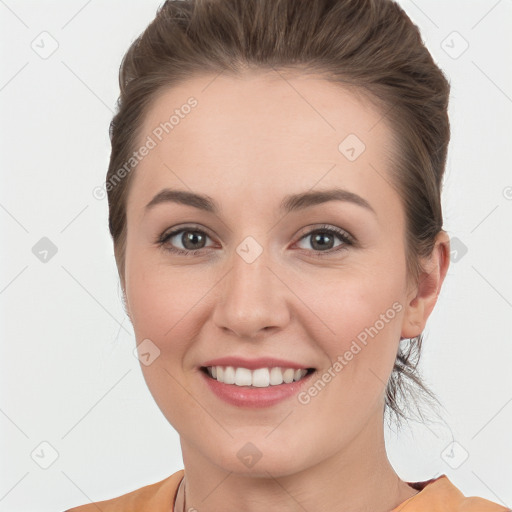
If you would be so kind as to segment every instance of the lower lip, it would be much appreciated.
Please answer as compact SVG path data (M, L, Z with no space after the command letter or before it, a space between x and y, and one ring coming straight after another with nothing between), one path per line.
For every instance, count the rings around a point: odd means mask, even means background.
M200 372L210 389L217 397L230 404L238 407L257 408L269 407L285 400L297 394L304 385L308 382L315 372L311 372L299 381L290 383L284 383L280 385L275 385L263 388L244 386L240 386L222 383L212 378L201 370Z

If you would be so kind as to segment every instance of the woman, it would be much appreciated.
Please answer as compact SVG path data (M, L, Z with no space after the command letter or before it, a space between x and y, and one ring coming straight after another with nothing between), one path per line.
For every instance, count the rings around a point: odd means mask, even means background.
M119 110L111 124L112 154L106 182L110 211L109 224L127 312L134 327L143 376L161 411L180 435L184 469L162 481L107 501L76 507L71 511L262 511L506 511L504 507L481 498L465 498L445 475L420 482L403 482L389 463L384 444L383 417L387 410L404 416L398 400L408 381L427 391L416 372L414 354L421 348L421 334L435 305L449 265L449 238L443 227L440 194L449 138L448 104L449 84L422 43L417 28L392 0L168 0L140 38L130 47L121 65Z

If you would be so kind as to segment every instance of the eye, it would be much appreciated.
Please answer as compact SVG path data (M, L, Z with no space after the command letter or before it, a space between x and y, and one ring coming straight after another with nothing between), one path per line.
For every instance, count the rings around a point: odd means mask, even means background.
M326 225L319 227L306 233L306 235L302 236L299 242L304 242L312 247L314 256L323 256L347 249L347 246L351 246L355 244L355 239L347 232L337 227ZM339 245L335 246L334 244L337 237L341 242Z
M194 226L187 226L169 232L165 232L156 240L157 244L169 252L186 255L193 255L199 252L205 248L206 239L210 238L206 232Z
M196 255L206 248L206 240L211 238L204 230L194 226L186 226L171 231L163 232L156 241L157 245L172 253L188 256ZM301 237L298 243L309 243L314 251L305 248L315 256L321 257L329 255L345 249L349 246L355 245L355 240L350 234L343 230L334 226L327 225L323 225L315 229L311 230ZM337 245L334 245L336 238L342 242Z

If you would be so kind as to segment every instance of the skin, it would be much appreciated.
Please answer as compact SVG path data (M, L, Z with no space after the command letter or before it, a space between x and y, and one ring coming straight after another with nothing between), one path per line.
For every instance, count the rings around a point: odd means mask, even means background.
M391 130L382 114L364 96L318 77L246 71L243 76L198 76L161 93L144 119L140 142L193 95L199 104L138 164L127 201L127 238L124 287L127 309L139 343L148 337L161 352L151 365L141 365L145 381L163 414L180 435L186 477L177 497L176 510L193 507L202 512L330 510L387 512L418 492L402 481L389 463L384 444L383 412L386 383L392 371L400 337L411 338L422 332L435 304L449 264L449 238L444 231L439 234L431 257L423 261L426 271L417 284L407 279L405 253L405 216L400 198L389 182L390 150L393 146ZM219 400L204 383L198 367L206 360L227 355L247 357L272 356L292 360L317 369L318 379L361 333L397 302L403 307L306 406L293 397L271 407L260 409L239 408ZM277 208L286 194L330 189L338 186L364 197L376 213L349 202L331 201L283 215ZM175 255L154 242L164 231L192 224L208 235L195 255ZM218 216L187 205L173 203L159 204L145 213L145 205L165 187L208 195L222 207ZM319 249L310 233L324 224L346 230L357 242L334 253L343 243L336 235L327 250ZM353 163L337 149L346 135L355 133L367 148ZM255 239L263 251L253 263L247 263L235 250L248 235ZM249 441L263 454L254 467L245 467L236 454ZM166 242L186 251L181 234Z

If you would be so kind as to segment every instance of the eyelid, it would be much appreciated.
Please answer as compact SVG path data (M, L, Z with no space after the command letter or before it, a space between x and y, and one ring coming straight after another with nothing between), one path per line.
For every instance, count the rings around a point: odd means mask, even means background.
M357 248L358 244L356 238L350 233L342 228L333 225L323 224L316 227L310 225L305 228L304 229L303 233L294 244L295 245L316 232L324 232L331 233L340 239L341 244L325 251L318 251L299 248L297 250L307 252L308 257L319 258L326 258L339 256L342 252L347 250L350 248Z
M325 224L315 224L307 226L302 229L300 233L303 233L299 236L298 240L300 240L314 232L320 231L328 231L333 232L339 235L343 235L353 243L356 244L356 238L348 231L342 228L338 227L334 225L323 223Z
M161 235L158 236L158 239L162 239L167 238L171 235L174 235L182 231L198 231L203 232L212 238L212 236L209 230L203 226L198 224L193 223L189 224L185 223L186 224L179 224L163 231Z

